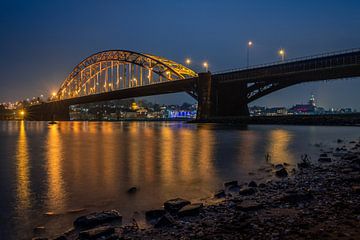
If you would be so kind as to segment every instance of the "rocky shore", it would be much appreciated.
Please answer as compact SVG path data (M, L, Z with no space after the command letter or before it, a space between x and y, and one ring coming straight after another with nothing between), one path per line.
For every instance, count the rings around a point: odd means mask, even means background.
M337 148L322 149L316 161L309 161L308 157L304 156L298 166L289 166L284 159L284 164L274 165L270 164L266 170L275 174L273 180L261 182L238 183L236 180L224 183L224 188L215 193L212 199L201 203L192 203L186 199L176 198L166 201L162 207L144 212L150 227L140 227L136 221L129 225L122 225L122 216L118 211L114 210L91 214L77 218L74 222L74 228L56 238L57 240L90 239L101 239L105 240L120 239L360 239L360 140L345 143L339 139Z

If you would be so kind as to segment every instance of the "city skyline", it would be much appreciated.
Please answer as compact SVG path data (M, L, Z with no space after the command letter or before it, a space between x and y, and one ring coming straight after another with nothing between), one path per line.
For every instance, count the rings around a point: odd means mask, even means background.
M1 25L4 38L0 40L2 56L0 69L3 73L0 82L3 86L0 91L0 102L31 98L42 94L47 95L56 90L77 63L92 53L107 49L128 49L163 56L183 64L188 57L193 61L190 67L197 71L203 71L202 62L207 61L212 72L225 69L245 67L248 59L249 65L253 65L281 60L278 54L279 49L285 49L287 59L332 51L359 47L360 34L356 30L360 23L360 19L356 10L360 5L357 1L349 1L345 4L334 1L325 1L294 3L283 2L271 3L259 1L249 4L228 1L225 5L215 1L201 1L195 2L185 1L174 4L170 4L165 1L136 5L130 2L120 4L111 1L102 3L91 1L87 4L65 1L60 3L28 2L17 1L1 3ZM315 93L325 107L347 107L360 108L356 91L360 86L359 78L343 81L333 81L302 84L282 90L257 100L254 104L258 105L275 106L285 102L289 105L295 104L301 99L306 99L309 93ZM150 97L160 103L178 103L184 101L195 101L184 93L162 96ZM147 27L143 24L148 19L162 23L161 27ZM247 46L249 40L253 43L247 60ZM106 15L101 18L93 17L97 14ZM118 12L122 12L122 18L118 17ZM137 17L133 18L134 11ZM257 15L263 16L260 20Z

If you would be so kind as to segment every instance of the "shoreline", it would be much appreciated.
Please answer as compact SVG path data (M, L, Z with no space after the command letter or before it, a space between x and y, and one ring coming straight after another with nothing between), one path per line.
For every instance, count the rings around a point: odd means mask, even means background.
M145 214L150 227L142 227L135 221L131 224L121 225L122 216L117 211L113 210L100 213L86 215L78 218L74 221L74 228L54 239L61 240L86 239L230 239L354 239L360 239L360 231L358 227L360 222L360 140L352 141L345 144L339 139L337 148L320 149L318 162L310 163L305 156L296 169L284 163L276 166L269 164L269 168L264 170L274 173L275 179L267 182L259 182L239 183L235 180L224 184L224 188L215 194L214 197L199 203L191 203L184 199L172 199L164 203L164 208L148 210ZM48 239L39 237L34 239Z

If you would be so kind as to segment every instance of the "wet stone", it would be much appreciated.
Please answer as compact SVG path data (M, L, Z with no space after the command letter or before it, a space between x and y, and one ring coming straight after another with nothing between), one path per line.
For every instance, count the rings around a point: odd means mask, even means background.
M284 168L285 167L281 164L277 164L273 167L277 170L280 170Z
M165 202L164 205L164 209L169 212L172 213L176 213L182 208L187 205L191 204L191 202L187 200L180 198L174 198L176 199L171 199Z
M239 193L240 195L247 196L252 195L256 193L256 189L252 188L244 188L240 190Z
M152 209L154 210L149 210L145 212L145 216L147 220L150 220L157 219L163 216L164 214L165 216L166 211L163 209Z
M138 189L136 189L138 188L134 186L134 187L129 188L127 191L127 193L131 194L136 193Z
M224 198L226 195L224 190L220 190L214 194L214 197L219 198Z
M355 185L357 186L352 186L352 189L354 193L360 193L360 185Z
M160 218L154 226L156 228L160 228L174 225L175 223L175 221L173 217L169 214L166 214Z
M84 229L94 227L102 224L109 223L115 221L122 221L122 217L117 210L110 210L110 211L106 211L98 213L92 213L88 215L82 216L78 218L74 221L74 225L76 228L80 228Z
M115 229L113 227L107 226L102 226L104 227L100 227L92 229L85 231L80 232L79 237L80 240L91 240L105 237L111 235L115 232Z
M286 169L284 168L281 169L276 171L275 174L276 176L280 178L284 178L288 176L288 173Z
M310 201L314 199L313 195L310 193L289 193L280 198L280 201L283 202L293 203L293 204L306 201Z
M263 208L263 205L258 203L258 202L251 200L244 200L236 206L237 211L238 210L247 212L248 211L256 211Z
M327 163L331 162L331 158L329 157L321 157L317 160L321 163Z
M226 187L234 186L238 186L238 181L234 180L234 181L225 182L224 185Z
M201 208L202 210L203 204L201 203L194 203L196 204L192 204L184 206L178 213L178 216L181 217L191 216L195 216L199 215Z
M255 181L251 181L248 185L250 187L256 187L254 188L258 187L257 183Z

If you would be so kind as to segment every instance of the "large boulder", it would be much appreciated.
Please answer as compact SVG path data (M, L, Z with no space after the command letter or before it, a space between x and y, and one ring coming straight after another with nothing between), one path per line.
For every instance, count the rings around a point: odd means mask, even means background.
M122 217L117 210L110 210L110 211L106 211L98 213L92 213L88 215L82 216L76 219L73 224L77 228L86 229L94 227L102 224L109 223L114 221L118 221L120 222L122 221Z
M172 213L176 213L182 208L187 205L191 204L191 202L187 200L180 198L174 198L176 199L171 199L165 202L164 205L164 209L169 212Z
M202 210L203 204L201 203L195 203L197 204L192 204L184 206L184 207L179 210L178 215L180 217L192 216L196 216L199 215L201 208Z

